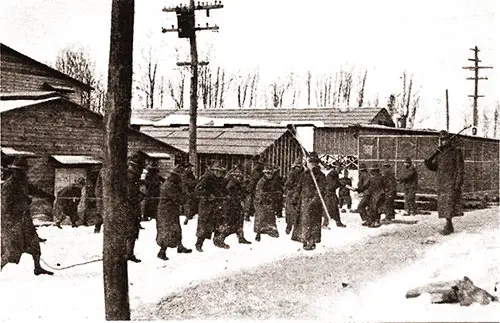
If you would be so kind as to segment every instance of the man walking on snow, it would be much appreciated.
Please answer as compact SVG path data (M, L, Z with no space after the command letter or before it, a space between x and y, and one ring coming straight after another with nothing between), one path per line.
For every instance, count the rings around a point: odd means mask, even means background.
M38 275L42 274L53 275L53 272L43 269L40 264L41 251L39 238L36 231L31 214L30 208L31 200L30 195L45 198L55 199L52 195L42 191L28 182L27 178L28 164L25 158L20 157L16 157L13 162L9 167L10 175L2 185L1 204L1 269L8 263L13 263L18 264L23 253L27 253L32 255L34 264L34 274Z
M216 161L202 177L197 185L195 189L196 194L199 199L199 209L196 236L197 236L196 249L199 252L203 252L203 244L206 239L211 239L213 234L216 233L216 229L222 218L223 212L224 200L227 194L224 179L225 169L220 162ZM224 247L221 245L215 245L219 247ZM215 240L213 244L217 243Z
M156 243L160 246L160 250L157 256L164 261L169 259L166 255L167 248L177 248L177 253L190 253L193 251L183 246L182 241L182 231L180 223L180 209L182 204L185 203L186 197L183 190L182 183L183 170L181 166L177 165L171 172L161 187L159 196L161 199L158 206L158 211L156 217L156 226L157 230Z
M417 171L413 165L411 158L406 158L399 181L403 184L404 191L405 209L405 216L416 215L416 202L415 202L418 185L418 175Z
M300 195L300 210L295 223L292 234L292 241L303 242L303 249L307 251L316 249L316 243L321 243L321 235L322 219L324 211L319 193L324 195L326 182L325 176L319 168L319 164L320 160L316 153L311 152L307 164L307 169L302 173L299 185ZM312 177L313 175L319 188L320 193L317 188Z
M72 227L77 227L78 215L78 206L80 202L82 193L82 189L85 184L85 178L79 178L73 183L67 186L62 189L57 193L56 198L53 209L56 220L55 225L62 230L61 223L68 215L71 221Z
M424 161L424 163L428 169L437 173L437 190L438 212L438 217L446 219L446 223L443 229L438 232L444 235L448 235L454 232L452 218L458 216L462 215L460 206L461 200L461 195L464 173L464 163L463 154L461 149L456 141L452 139L451 135L445 131L439 132L441 144L433 155Z

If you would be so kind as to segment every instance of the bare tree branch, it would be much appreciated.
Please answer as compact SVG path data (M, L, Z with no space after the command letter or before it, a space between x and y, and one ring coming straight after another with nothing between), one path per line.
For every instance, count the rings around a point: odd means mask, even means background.
M82 105L85 106L94 111L102 114L104 105L105 89L104 82L102 76L96 73L95 61L92 60L89 53L84 48L78 47L67 47L59 51L54 66L58 70L94 88L94 90L90 92L86 92L82 93Z

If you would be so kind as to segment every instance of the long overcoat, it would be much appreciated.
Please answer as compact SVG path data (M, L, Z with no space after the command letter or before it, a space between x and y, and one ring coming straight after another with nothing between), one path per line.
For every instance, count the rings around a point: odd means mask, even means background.
M336 221L340 221L339 214L339 203L336 191L341 185L339 179L339 175L336 169L331 169L329 173L325 176L325 203L330 217Z
M293 225L299 211L299 201L300 193L298 189L298 185L300 180L303 169L298 167L293 167L291 171L288 174L286 181L284 185L285 195L285 211L286 221L287 225Z
M379 220L379 216L382 210L385 200L385 183L382 174L378 172L375 172L370 175L368 193L370 197L369 210L369 214L370 218L374 221Z
M156 218L158 210L159 201L158 199L160 195L160 188L164 180L158 173L158 170L152 169L148 171L145 177L144 182L147 196L145 198L144 205L144 209L143 216L149 218Z
M230 177L227 182L226 188L228 196L226 201L223 215L223 219L219 229L219 232L225 237L231 234L243 231L244 219L243 202L246 195L246 189L244 186L243 182L233 177Z
M183 179L183 183L184 189L186 196L186 200L184 206L184 214L187 218L192 219L198 212L198 207L199 201L194 192L198 181L197 180L192 170L187 170L184 174Z
M54 204L54 214L57 219L64 219L65 216L70 216L72 220L78 220L78 206L80 202L82 191L78 185L74 184L71 184L61 189L57 194Z
M311 174L311 170L306 170L302 173L299 185L300 195L300 212L296 219L292 234L292 240L304 243L317 243L321 242L321 229L323 213L323 207ZM318 166L312 170L323 197L325 192L326 178Z
M257 163L253 168L247 182L247 196L245 202L245 208L246 216L253 216L254 212L255 212L254 207L254 199L256 187L259 181L263 175L263 171L264 165L261 163Z
M24 176L19 177L13 174L2 184L1 191L1 253L2 263L19 263L22 253L27 253L36 256L40 256L41 252L37 233L33 223L30 210L31 196L54 199L52 195L42 191L30 184Z
M397 181L393 169L389 167L385 167L383 171L382 170L382 175L384 183L385 192L384 207L384 211L386 215L392 218L395 212L394 209L394 204L397 192Z
M157 234L156 241L159 246L165 248L172 248L179 247L182 243L182 232L180 222L181 206L185 201L186 197L183 191L181 175L174 172L171 172L165 181L161 186L160 195L159 193L160 199L156 221Z
M125 235L127 238L131 238L138 239L140 227L141 215L141 203L144 198L144 194L141 190L141 181L140 179L141 173L135 170L129 168L127 171L127 202L128 200L127 225Z
M454 144L442 148L442 150L435 158L426 160L425 164L429 170L437 172L437 190L438 212L439 218L449 218L462 215L460 208L462 187L464 174L464 162L462 150Z
M211 239L212 235L215 231L223 216L224 204L226 193L224 178L219 178L211 172L207 172L200 180L195 189L196 196L199 198L199 210L196 237L200 238Z
M275 209L275 203L273 194L274 188L274 184L272 178L270 179L263 175L259 181L258 181L255 192L254 205L255 210L254 231L256 233L261 233L274 235L278 233L277 229Z

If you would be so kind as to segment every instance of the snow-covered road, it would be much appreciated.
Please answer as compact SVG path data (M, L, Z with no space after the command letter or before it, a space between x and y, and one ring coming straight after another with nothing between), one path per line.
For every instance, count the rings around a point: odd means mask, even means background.
M204 281L233 275L242 271L282 259L305 255L300 245L284 234L284 219L279 219L278 224L281 236L277 240L266 236L258 244L254 239L252 223L245 222L246 237L254 243L250 245L239 245L235 236L229 237L226 242L231 245L230 251L214 247L210 241L205 242L204 253L178 254L174 249L166 251L170 261L164 262L156 257L158 248L155 242L155 221L144 223L136 249L136 255L143 260L140 264L129 263L129 288L132 313L143 310L167 295ZM103 320L104 308L102 280L102 263L99 262L55 272L54 276L34 276L32 272L32 261L30 256L24 254L19 265L8 264L0 274L0 303L2 307L0 317L1 321L66 320L70 317L75 320ZM416 277L409 288L435 279L448 278L438 274L450 266L458 268L473 259L477 272L469 271L472 279L481 286L482 281L477 279L486 275L499 275L495 257L486 258L493 251L498 251L497 245L480 235L463 232L447 238L446 243L436 245L437 251L424 255L421 263L391 274L391 279L384 278L366 287L376 299L377 285L387 289L393 281L399 292L408 286L406 277L410 274ZM38 230L40 236L49 239L42 246L42 258L50 265L63 267L76 263L101 258L102 235L94 234L91 227L70 228L42 227ZM361 227L358 214L342 215L348 227L344 229L334 228L324 231L322 242L315 251L306 254L317 255L334 250L342 250L351 245L367 243L372 237L392 233L409 226L401 225L392 225L374 229ZM196 220L183 227L184 245L190 248L194 247ZM437 215L421 217L421 222L427 222L437 227ZM355 295L347 295L338 302L361 302ZM465 255L452 248L465 244L470 252ZM317 313L326 319L332 314L327 311ZM488 270L476 264L488 260ZM348 319L349 314L338 312L338 317ZM498 213L498 207L486 211ZM485 237L492 237L489 232Z

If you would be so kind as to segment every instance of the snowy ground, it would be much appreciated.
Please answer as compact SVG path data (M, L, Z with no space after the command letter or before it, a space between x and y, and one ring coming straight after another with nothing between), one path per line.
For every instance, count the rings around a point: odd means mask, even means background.
M358 290L345 293L339 298L333 301L328 297L319 302L316 313L318 318L339 321L461 321L498 321L500 317L500 303L495 303L485 306L476 303L468 307L462 307L456 304L431 304L430 295L425 294L413 299L406 299L404 296L408 290L433 282L461 279L466 275L473 280L474 284L497 296L498 292L494 293L495 283L500 282L499 249L500 230L498 226L498 208L478 211L467 213L466 218L483 215L487 213L494 212L496 220L491 227L481 231L465 228L458 233L445 238L433 236L423 240L424 243L437 243L422 255L420 259L408 265L404 264L377 280L363 284ZM433 222L433 218L426 218L423 222Z
M158 249L155 242L156 229L154 221L143 223L146 229L141 231L135 254L144 261L138 264L129 263L129 287L131 308L133 317L154 305L163 297L174 292L179 292L198 283L222 277L230 277L244 269L254 268L287 258L304 256L304 252L299 244L290 240L284 233L284 219L279 219L278 223L281 236L277 240L264 235L260 243L255 242L251 223L245 222L245 232L252 245L239 245L235 236L229 237L226 242L231 245L230 251L214 247L210 240L205 243L204 253L178 254L174 249L166 251L170 261L164 262L156 257ZM69 316L75 320L102 320L104 316L102 277L102 263L98 262L55 272L54 276L33 276L31 257L24 254L19 265L8 264L0 274L0 303L2 307L0 317L1 321L65 320ZM492 256L498 249L493 231L484 235L461 233L435 246L435 250L424 255L421 261L390 275L390 280L384 277L370 285L366 285L367 295L373 295L376 305L380 299L377 295L394 284L398 294L429 280L454 279L466 272L480 286L491 274L498 280L497 256ZM102 235L93 233L93 227L70 228L42 227L38 229L40 236L49 239L42 246L42 258L53 267L61 267L100 258L102 247ZM372 237L397 231L406 225L393 225L372 229L360 226L358 214L343 214L347 228L341 229L334 227L330 230L323 231L323 240L316 250L307 255L320 255L333 249L344 249L351 245L367 243ZM183 226L184 245L190 248L194 247L196 220L192 220L187 226ZM349 319L349 313L333 313L317 311L323 319ZM354 295L345 295L337 301L348 304L364 301ZM456 268L469 266L471 270L444 271L449 267ZM434 320L439 320L438 309L427 314ZM376 307L367 309L367 313L376 313ZM408 274L414 278L408 287ZM427 217L436 223L436 215ZM399 306L402 301L398 299L394 305ZM423 301L417 298L412 303ZM486 265L478 267L479 262ZM492 211L498 213L498 207ZM383 286L382 291L377 288Z

